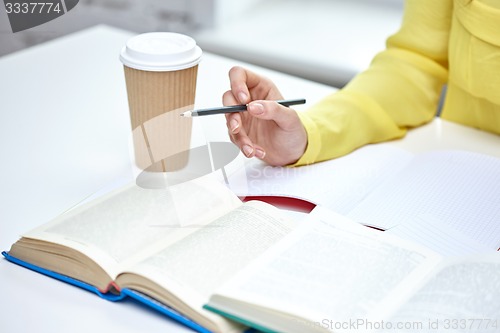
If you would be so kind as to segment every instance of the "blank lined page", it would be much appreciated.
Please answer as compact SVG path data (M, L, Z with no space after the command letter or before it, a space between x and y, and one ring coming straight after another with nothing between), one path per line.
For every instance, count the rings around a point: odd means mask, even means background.
M401 225L411 225L418 228L423 220L428 221L422 227L435 224L444 224L448 227L468 236L473 240L495 250L500 247L500 159L485 155L462 151L435 151L416 156L410 164L381 186L376 189L347 215L359 223L378 226L386 229Z
M430 216L426 216L422 214L419 218L415 218L416 223L408 223L399 225L384 232L398 236L402 238L414 241L438 253L443 256L460 256L478 254L491 251L491 249L479 242L470 238L467 234L460 232L447 224L435 219Z

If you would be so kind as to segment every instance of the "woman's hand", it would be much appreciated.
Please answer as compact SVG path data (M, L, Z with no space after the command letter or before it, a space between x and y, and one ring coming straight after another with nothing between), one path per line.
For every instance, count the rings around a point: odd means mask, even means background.
M307 134L296 112L289 108L281 105L274 101L283 99L282 95L272 81L240 67L233 67L229 73L231 89L223 94L223 105L247 104L247 112L234 113L226 114L227 125L231 141L236 144L247 157L256 157L263 160L271 165L280 166L294 163L301 157L307 147Z

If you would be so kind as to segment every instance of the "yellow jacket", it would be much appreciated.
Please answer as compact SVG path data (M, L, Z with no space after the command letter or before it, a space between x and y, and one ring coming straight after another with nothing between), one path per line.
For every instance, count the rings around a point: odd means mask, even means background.
M447 91L441 118L500 134L500 0L406 0L402 25L399 31L387 40L387 48L376 56L368 69L355 77L345 88L327 97L306 111L298 114L308 133L308 145L306 151L296 165L312 163L344 155L363 145L403 137L408 129L429 122L435 115L443 86L447 83Z

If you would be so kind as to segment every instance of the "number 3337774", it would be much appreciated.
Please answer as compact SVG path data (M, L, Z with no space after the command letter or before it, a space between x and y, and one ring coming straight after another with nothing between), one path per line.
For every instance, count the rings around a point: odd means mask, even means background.
M16 14L33 14L56 13L60 13L62 10L59 2L55 3L51 3L35 2L31 3L25 2L20 3L18 2L10 3L5 3L6 13L9 14L13 13Z

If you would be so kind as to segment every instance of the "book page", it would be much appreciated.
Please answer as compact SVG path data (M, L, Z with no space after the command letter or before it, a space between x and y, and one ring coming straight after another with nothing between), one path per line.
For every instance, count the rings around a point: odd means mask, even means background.
M345 156L327 161L299 167L272 167L256 159L248 160L244 168L240 168L229 175L228 180L229 187L239 196L263 196L267 195L299 198L328 208L342 214L349 212L355 206L369 193L389 176L402 168L412 157L412 153L396 148L383 145L370 145L361 148Z
M408 245L378 231L361 226L338 215L327 215L321 214L294 232L260 260L246 269L218 291L208 304L216 308L218 299L227 299L226 307L231 308L231 301L244 302L305 318L313 325L329 320L336 321L364 319L391 293L406 280L414 283L413 279L422 275L435 265L436 255L421 248Z
M387 229L403 224L411 224L418 227L422 220L429 219L433 223L440 223L445 224L450 228L467 235L473 240L483 244L491 250L497 250L500 246L500 159L485 155L462 151L436 151L417 155L407 167L376 189L352 211L346 215L359 223L378 226Z
M390 234L416 242L438 253L443 256L463 256L491 252L491 248L489 248L480 242L470 238L467 234L461 232L438 220L437 221L432 217L423 214L417 218L418 223L401 224L384 232Z
M133 184L70 211L51 222L23 235L25 237L44 240L72 247L92 258L113 277L119 273L123 266L127 266L127 261L136 261L149 255L150 251L167 245L177 239L196 230L218 217L241 205L241 201L223 185L206 177L163 189L145 189Z
M170 246L149 257L128 271L148 278L172 292L177 292L183 296L183 300L188 300L200 309L212 292L249 263L290 232L298 223L284 218L276 207L257 201L250 201Z
M459 260L452 260L445 263L431 276L427 280L405 304L390 318L390 322L397 323L414 323L403 332L427 332L431 331L440 332L448 331L457 332L500 332L500 256L499 252L487 255L475 256Z

